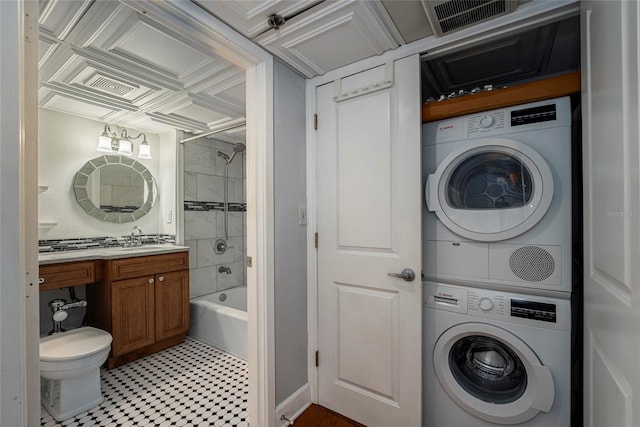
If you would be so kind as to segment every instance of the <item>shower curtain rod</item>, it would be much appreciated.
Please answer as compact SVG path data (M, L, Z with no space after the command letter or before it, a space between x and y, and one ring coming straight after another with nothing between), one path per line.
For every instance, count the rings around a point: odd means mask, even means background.
M179 143L184 143L204 137L218 133L219 133L235 129L241 127L246 126L246 121L242 121L244 122L234 124L234 125L224 128L219 129L204 133L196 135L192 137L186 138L179 141Z

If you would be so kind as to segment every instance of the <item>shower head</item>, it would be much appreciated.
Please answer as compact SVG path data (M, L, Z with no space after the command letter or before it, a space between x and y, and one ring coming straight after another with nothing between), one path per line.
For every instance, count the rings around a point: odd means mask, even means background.
M233 160L237 153L244 152L246 149L246 145L243 143L238 143L233 145L233 151L230 157L228 158L227 163L230 164Z
M238 144L234 144L231 155L230 156L227 154L221 151L217 151L217 155L225 160L227 165L229 165L233 160L237 153L243 152L247 149L246 148L245 144L241 143L236 143Z

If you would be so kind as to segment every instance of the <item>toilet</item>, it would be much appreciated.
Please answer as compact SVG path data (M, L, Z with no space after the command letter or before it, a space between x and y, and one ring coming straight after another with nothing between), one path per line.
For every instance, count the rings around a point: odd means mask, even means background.
M112 341L112 337L108 332L91 327L84 327L40 338L40 356L41 400L42 404L56 421L63 421L100 404L103 400L100 385L100 367L106 360L109 354Z

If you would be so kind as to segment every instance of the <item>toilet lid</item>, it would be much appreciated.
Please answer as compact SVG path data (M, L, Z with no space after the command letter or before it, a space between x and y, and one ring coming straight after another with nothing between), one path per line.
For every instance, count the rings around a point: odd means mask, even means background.
M91 327L83 327L66 332L45 337L40 339L40 361L60 361L85 357L99 352L109 347L112 341L112 337L108 332Z

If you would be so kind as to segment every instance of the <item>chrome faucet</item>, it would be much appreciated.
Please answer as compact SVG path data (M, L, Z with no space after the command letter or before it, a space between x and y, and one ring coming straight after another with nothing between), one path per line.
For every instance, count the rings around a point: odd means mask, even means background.
M221 273L232 274L230 267L222 266L221 265L218 269L218 272Z
M142 244L141 238L142 232L141 228L136 225L135 224L132 228L130 238L130 246L141 246Z

